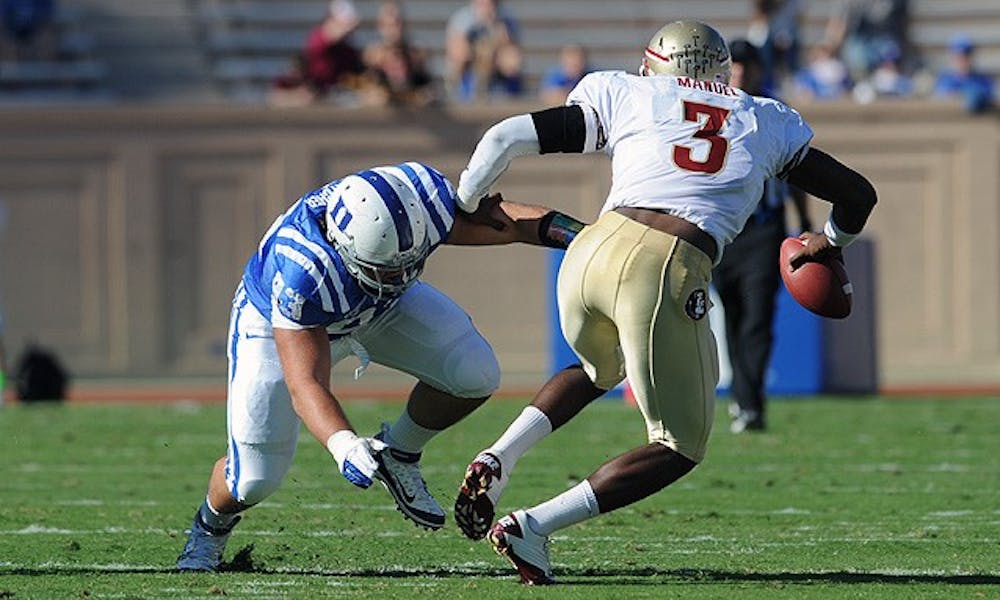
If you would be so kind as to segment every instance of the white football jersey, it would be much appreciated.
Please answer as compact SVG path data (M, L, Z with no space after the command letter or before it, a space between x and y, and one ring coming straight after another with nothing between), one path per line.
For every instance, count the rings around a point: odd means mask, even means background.
M586 152L603 150L612 157L613 180L611 190L601 213L623 206L657 209L682 217L712 235L721 251L740 231L760 200L766 178L783 175L804 157L813 132L796 111L776 100L752 96L740 90L718 83L698 81L687 77L630 75L620 70L589 73L569 94L567 103L580 105L596 117L598 132L588 132Z

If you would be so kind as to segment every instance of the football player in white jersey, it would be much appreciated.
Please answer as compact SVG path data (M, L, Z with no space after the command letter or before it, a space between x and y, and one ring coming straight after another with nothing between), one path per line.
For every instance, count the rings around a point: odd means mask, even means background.
M487 536L495 549L513 563L525 584L552 583L547 539L554 531L641 500L684 476L703 459L715 409L714 394L718 373L716 346L706 317L711 269L756 206L766 178L780 176L805 191L834 204L823 234L803 234L808 243L785 269L840 250L860 233L877 199L867 179L811 145L812 131L797 112L777 101L753 96L729 86L730 56L724 39L712 28L700 22L680 21L661 27L646 47L639 76L610 70L587 75L568 96L568 105L505 119L488 130L478 144L459 183L460 208L474 210L515 156L556 152L606 152L612 159L613 183L598 220L584 229L569 245L558 276L557 290L562 332L582 363L557 373L495 443L476 456L468 468L455 505L456 519L465 534L474 540ZM628 377L647 427L648 443L607 461L584 481L560 495L527 510L516 510L491 526L499 497L522 453L578 413L585 406Z
M196 513L189 537L176 566L183 571L214 571L219 567L227 541L242 512L275 492L291 465L301 422L329 450L346 480L365 489L377 478L391 494L405 517L433 531L444 525L444 511L428 491L418 467L422 449L431 438L478 407L499 385L499 368L493 351L462 308L441 292L418 279L429 253L442 244L495 244L521 242L563 247L580 224L565 215L540 207L503 202L493 195L474 216L456 211L454 187L441 173L423 164L413 162L360 171L304 195L273 223L248 262L234 300L229 332L228 453L214 464L206 498ZM400 418L372 438L359 437L330 389L330 367L353 354L360 362L357 377L371 361L414 375L418 381Z

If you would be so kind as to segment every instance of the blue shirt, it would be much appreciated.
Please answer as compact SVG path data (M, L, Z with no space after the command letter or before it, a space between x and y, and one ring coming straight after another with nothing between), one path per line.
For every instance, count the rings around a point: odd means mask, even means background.
M994 102L994 85L992 79L986 74L975 72L963 74L952 71L945 71L939 75L935 84L935 94L939 96L958 96L962 98L967 109L974 112L984 109Z
M834 80L826 80L819 76L808 67L797 72L793 79L795 84L802 89L808 92L818 100L828 100L835 99L845 94L851 89L852 84L851 80L845 69L842 75Z
M342 259L326 237L326 206L335 196L338 179L304 195L273 223L245 267L243 282L249 301L274 327L294 329L326 327L331 339L348 335L394 306L399 298L376 298L367 293L348 271ZM412 162L389 167L379 167L373 170L388 172L410 183L421 200L427 217L430 253L445 241L454 223L456 204L453 186L439 171L420 163Z
M554 65L545 72L540 83L540 90L557 89L565 89L567 92L576 86L584 76L593 70L589 67L585 67L584 71L578 76L569 74L563 69L561 65Z

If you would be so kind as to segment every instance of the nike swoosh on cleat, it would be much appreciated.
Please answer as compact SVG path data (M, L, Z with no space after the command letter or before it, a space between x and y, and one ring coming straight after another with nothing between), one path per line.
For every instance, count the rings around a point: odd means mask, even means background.
M415 494L408 494L402 486L398 484L398 480L390 476L389 470L383 466L385 465L380 465L378 471L383 475L383 481L388 483L392 488L396 489L400 496L405 499L407 503L411 503L415 498Z

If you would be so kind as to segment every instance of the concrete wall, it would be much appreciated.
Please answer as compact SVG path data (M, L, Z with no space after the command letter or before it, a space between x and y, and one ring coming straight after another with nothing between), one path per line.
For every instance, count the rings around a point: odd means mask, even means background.
M502 116L534 106L487 107L420 113L340 110L328 107L297 111L198 106L0 112L0 301L7 325L6 344L13 355L31 338L55 348L76 375L91 377L223 377L229 303L244 262L273 218L304 191L361 167L415 159L433 164L455 180L483 129ZM816 143L872 177L882 197L869 229L876 248L878 359L883 386L1000 384L1000 201L1000 125L994 117L967 118L955 105L900 103L861 107L851 104L808 107L803 111L816 128ZM465 306L498 351L508 384L533 386L545 376L547 337L544 251L530 246L493 249L442 248L430 262L426 277ZM610 185L609 165L603 156L550 156L521 159L505 174L501 188L511 199L550 204L591 220ZM400 379L377 369L356 385L390 385ZM819 223L827 207L817 201L810 207ZM337 372L344 376L354 365L342 365Z

